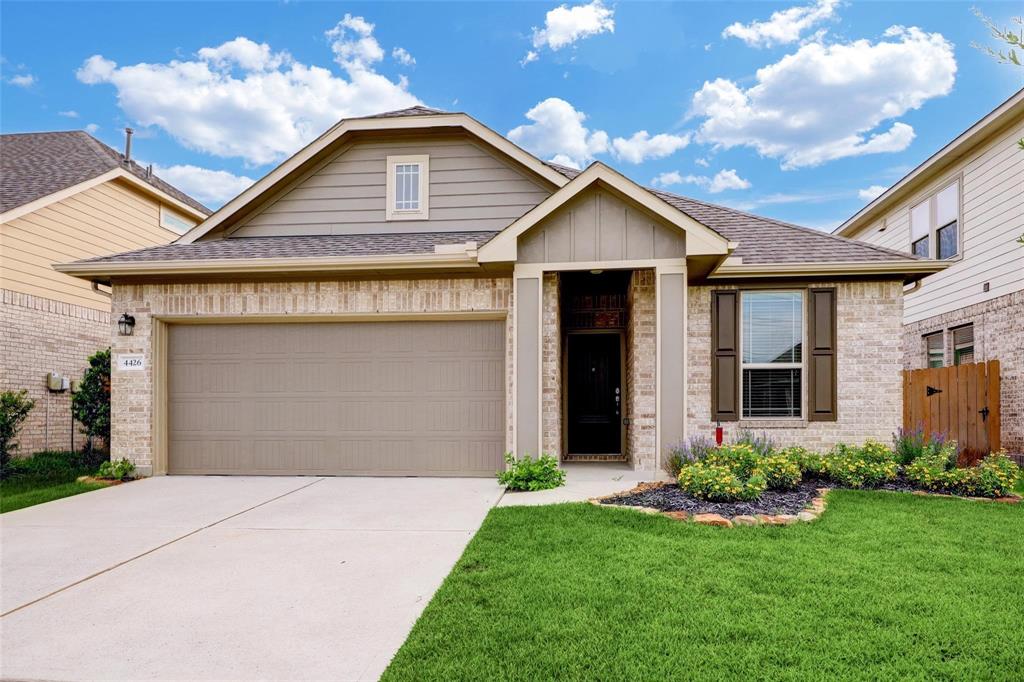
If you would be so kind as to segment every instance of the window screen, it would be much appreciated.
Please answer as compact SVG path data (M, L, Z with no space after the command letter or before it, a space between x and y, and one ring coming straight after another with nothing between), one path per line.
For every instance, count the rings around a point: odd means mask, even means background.
M746 418L785 417L797 417L801 415L802 396L803 296L801 292L743 292L741 318L742 416Z

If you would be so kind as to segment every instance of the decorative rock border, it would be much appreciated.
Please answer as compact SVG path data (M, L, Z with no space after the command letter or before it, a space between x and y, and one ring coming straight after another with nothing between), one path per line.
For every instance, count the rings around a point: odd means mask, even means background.
M664 511L651 507L623 505L603 505L601 501L631 493L640 492L663 486L666 482L647 482L639 484L631 490L589 499L590 503L599 506L633 510L648 514L664 516L679 521L691 521L699 524L718 527L753 526L764 525L791 525L801 522L814 522L825 512L827 505L826 497L831 488L823 487L817 489L817 494L810 502L807 508L795 515L790 514L772 515L761 514L753 515L740 515L728 518L719 514L704 513L692 515L685 511ZM1009 504L1021 503L1022 497L1016 494L998 498L964 497L918 490L911 493L918 496L941 497L983 502L995 502Z
M796 515L787 514L775 515L740 515L728 518L719 514L704 513L692 515L685 511L664 511L651 507L623 505L603 505L601 501L623 495L623 492L589 499L590 504L621 509L629 509L652 515L660 515L679 521L691 521L702 525L722 527L770 525L790 525L801 522L811 522L817 520L825 511L827 504L826 498L829 488L818 488L816 497L812 498L808 507ZM643 483L624 493L640 492L664 485L663 481L654 483Z

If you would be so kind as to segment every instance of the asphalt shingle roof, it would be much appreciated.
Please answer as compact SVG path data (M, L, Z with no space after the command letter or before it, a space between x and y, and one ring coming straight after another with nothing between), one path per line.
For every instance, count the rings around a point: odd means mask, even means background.
M130 252L98 257L79 262L101 263L106 262L137 262L162 261L318 257L339 257L433 253L435 245L461 244L470 241L482 244L496 235L498 231L464 231L386 234L322 235L229 238L195 242L190 244L167 244Z
M144 168L135 163L125 164L121 154L83 131L59 131L0 135L0 212L4 212L96 177L116 168L122 168L157 189L190 206L205 215L210 215L211 211L200 203L155 175L149 175Z

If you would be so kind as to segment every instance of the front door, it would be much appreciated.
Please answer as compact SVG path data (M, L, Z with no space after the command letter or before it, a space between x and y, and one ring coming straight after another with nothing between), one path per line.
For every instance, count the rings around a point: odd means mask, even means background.
M618 332L569 334L567 338L567 390L568 454L621 454L621 412L622 402L621 365L621 336Z

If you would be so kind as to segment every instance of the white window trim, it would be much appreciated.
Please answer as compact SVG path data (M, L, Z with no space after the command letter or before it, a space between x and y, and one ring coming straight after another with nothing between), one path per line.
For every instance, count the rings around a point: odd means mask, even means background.
M160 205L159 221L160 227L174 232L178 234L185 234L199 223L195 220L190 218L170 208L163 204ZM187 226L177 227L165 223L165 216L169 216L175 219L182 221Z
M804 420L806 411L805 404L807 397L807 372L806 368L807 356L807 315L808 299L806 289L752 289L739 291L739 297L740 315L738 352L739 370L739 422L770 421L791 422L795 420ZM801 298L801 363L744 363L743 358L743 296L749 293L798 293ZM744 411L744 369L795 369L801 369L800 382L800 397L799 414L790 416L771 417L759 416L747 416Z
M429 220L429 155L387 156L386 199L386 221L414 220ZM419 189L420 207L415 210L399 210L395 208L396 198L396 165L412 164L419 165Z
M957 230L957 253L943 261L956 261L963 258L964 237L963 208L963 188L962 175L957 175L953 180L944 183L937 189L918 201L913 203L909 206L907 216L910 238L909 253L913 254L914 244L921 239L928 238L928 258L938 260L938 230L952 223L951 221L941 225L937 225L937 198L939 194L953 185L957 185L957 214L956 218ZM926 237L922 237L917 240L913 239L913 226L911 222L913 210L923 204L928 204L928 231Z

